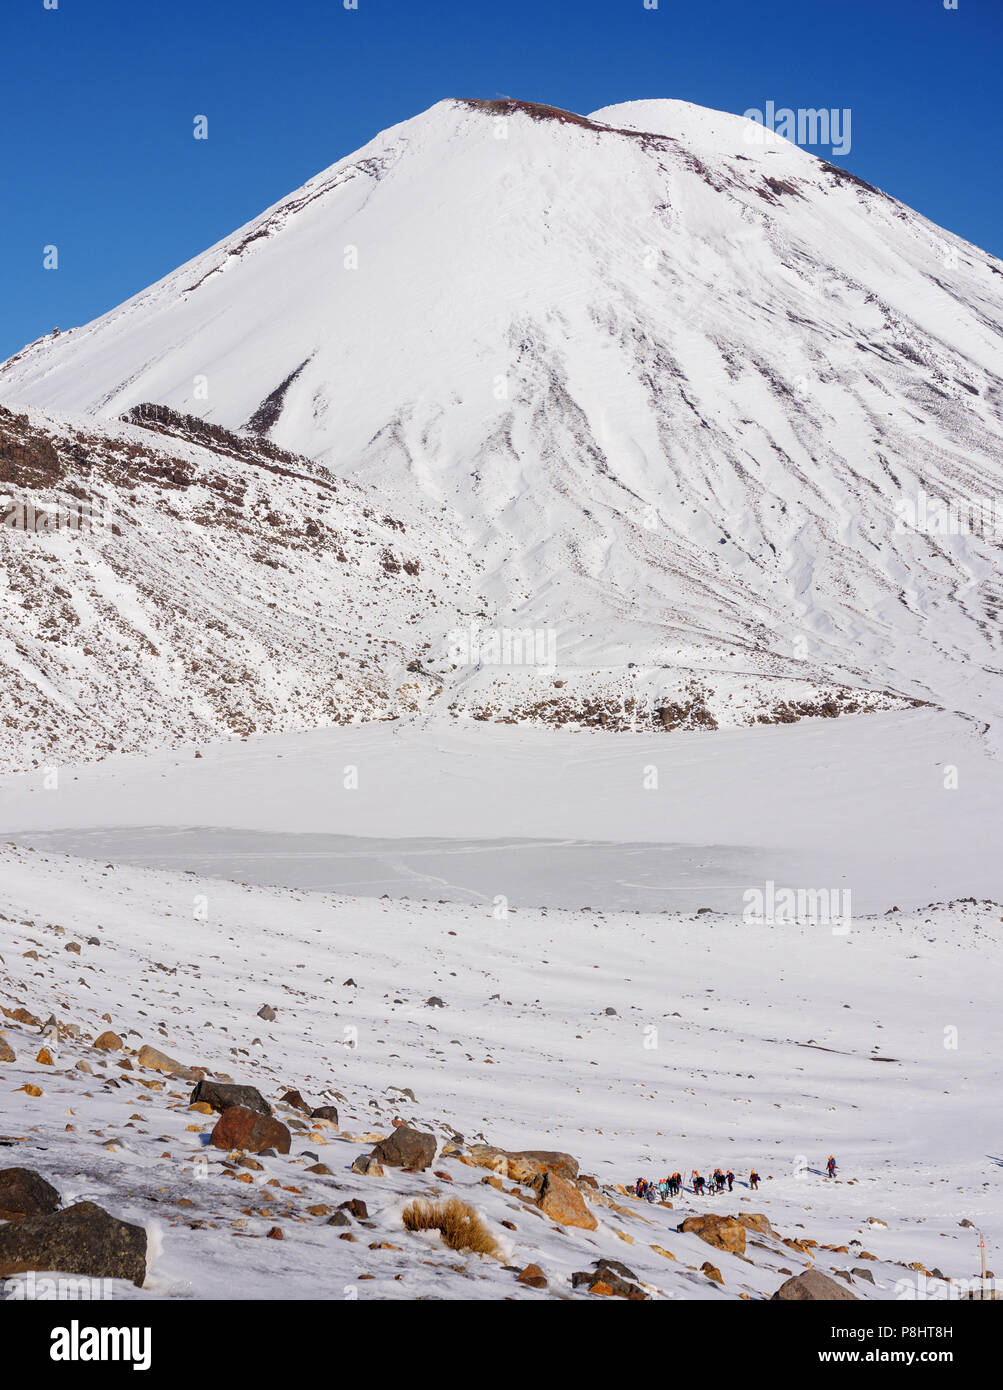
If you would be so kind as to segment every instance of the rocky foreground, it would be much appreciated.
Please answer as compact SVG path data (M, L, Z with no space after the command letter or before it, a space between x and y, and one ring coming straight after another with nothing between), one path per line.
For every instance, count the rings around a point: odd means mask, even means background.
M787 1033L803 1001L781 979L760 1012L745 998L751 975L734 926L701 922L700 933L718 932L715 988L691 989L691 926L629 914L611 926L593 914L515 914L501 927L468 908L319 898L3 849L0 931L0 1280L7 1297L32 1296L30 1282L57 1272L106 1282L111 1297L851 1299L964 1296L975 1269L974 1226L999 1227L1000 1203L965 1082L985 1086L992 1058L921 1047L909 1009L916 960L934 958L954 1018L963 1005L948 964L961 951L949 911L927 913L930 925L888 921L859 932L853 1007L848 979L815 984L815 1015L807 1038ZM650 1175L725 1148L740 1179L733 1194L649 1205L626 1192L639 1167ZM847 943L790 937L772 965L804 981L827 952L830 976ZM875 951L902 961L897 1012L874 1019L864 976ZM676 934L675 954L653 955L645 982L624 985L624 963L653 929ZM990 904L955 906L964 938L988 944ZM841 1181L828 1184L812 1170L841 1130ZM853 1039L886 1027L888 1045L870 1058ZM890 1118L874 1152L863 1141L879 1110ZM744 1187L746 1153L766 1179L760 1193ZM911 1143L934 1161L924 1169L901 1158ZM949 1120L971 1105L968 1140ZM961 1025L973 1039L983 1023L976 1008ZM657 1048L643 1044L659 1026L673 1039ZM957 1099L947 1095L945 1065L956 1070Z

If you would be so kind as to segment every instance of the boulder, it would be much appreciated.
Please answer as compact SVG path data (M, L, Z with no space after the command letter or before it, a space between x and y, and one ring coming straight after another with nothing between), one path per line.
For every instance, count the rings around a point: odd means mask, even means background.
M709 1261L705 1261L701 1266L701 1271L710 1279L719 1284L723 1285L724 1281L722 1276L720 1270Z
M335 1106L327 1105L313 1109L310 1113L310 1118L315 1119L325 1120L337 1125L338 1123L338 1112Z
M744 1225L733 1216L725 1216L709 1214L687 1218L676 1228L679 1232L696 1234L705 1242L728 1253L744 1254L746 1247L746 1231Z
M120 1051L124 1047L123 1039L112 1030L105 1030L95 1039L93 1044L94 1048L106 1052Z
M0 1170L0 1220L11 1222L33 1217L52 1214L58 1210L61 1204L60 1196L56 1189L37 1173L27 1168L13 1167Z
M593 1270L589 1272L574 1272L571 1277L572 1287L586 1286L589 1293L601 1296L625 1298L630 1301L647 1301L650 1296L636 1284L636 1276L627 1266L616 1260L601 1259L595 1262Z
M146 1276L147 1237L143 1228L114 1218L94 1203L83 1201L55 1214L32 1217L0 1227L0 1279L28 1271L50 1271L99 1279L127 1279L138 1287L142 1285Z
M291 1145L291 1134L286 1126L274 1118L243 1106L229 1106L223 1111L210 1136L210 1144L216 1148L256 1153L271 1149L278 1153L289 1153Z
M612 1296L623 1298L629 1301L650 1301L650 1295L637 1285L627 1281L613 1274L607 1267L599 1271L600 1279L610 1289Z
M574 1180L578 1178L578 1161L569 1154L557 1151L506 1151L490 1145L473 1145L467 1155L473 1166L487 1168L516 1182L529 1183L546 1172L554 1172L567 1179Z
M300 1111L308 1116L312 1113L310 1105L306 1102L298 1090L289 1090L280 1097L280 1103Z
M0 1009L7 1018L14 1022L20 1023L30 1027L41 1027L41 1021L29 1011L23 1007L19 1007L14 1010L9 1010L4 1006L0 1006Z
M377 1163L385 1166L403 1168L409 1171L423 1171L433 1162L437 1145L434 1135L417 1130L405 1124L397 1127L389 1137L378 1143L372 1151L371 1158Z
M352 1171L358 1174L374 1177L384 1177L384 1169L372 1154L364 1154L357 1156L352 1165Z
M775 1234L769 1220L765 1214L757 1213L741 1213L735 1217L746 1229L771 1235Z
M541 1268L534 1262L524 1267L517 1275L517 1282L535 1288L547 1288L547 1280Z
M339 1204L338 1211L348 1211L353 1217L359 1220L367 1220L369 1215L367 1205L365 1201L357 1198L353 1198Z
M772 1301L857 1301L856 1296L848 1289L813 1267L785 1281L772 1297Z
M16 1055L2 1034L0 1034L0 1062L6 1062L8 1063L16 1061Z
M559 1224L591 1230L596 1228L598 1223L577 1188L557 1173L546 1172L539 1181L538 1206L546 1215Z
M271 1107L256 1088L249 1086L221 1083L209 1080L200 1080L192 1092L190 1098L190 1104L202 1102L207 1103L214 1111L222 1112L231 1107L241 1107L269 1117L272 1113Z
M136 1056L136 1061L139 1066L190 1080L196 1080L198 1074L192 1069L185 1066L152 1046L143 1045Z

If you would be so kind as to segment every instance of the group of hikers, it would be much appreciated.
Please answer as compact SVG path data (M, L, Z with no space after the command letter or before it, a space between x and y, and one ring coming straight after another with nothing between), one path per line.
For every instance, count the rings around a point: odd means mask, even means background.
M681 1174L677 1171L659 1181L653 1181L638 1177L633 1189L633 1195L650 1202L662 1201L678 1196L684 1189L685 1185ZM725 1191L732 1192L736 1178L733 1170L714 1167L711 1177L705 1178L696 1170L691 1170L689 1190L698 1196L720 1193ZM826 1178L834 1178L837 1167L835 1157L830 1153L826 1165ZM753 1169L749 1172L748 1185L752 1191L757 1191L761 1180L757 1171Z
M638 1178L634 1187L634 1196L653 1202L679 1196L685 1185L682 1176L678 1171L659 1181ZM731 1192L736 1178L732 1170L715 1167L710 1178L705 1179L697 1170L692 1170L690 1177L690 1191L699 1196L711 1193ZM754 1168L749 1174L748 1185L753 1190L757 1190L761 1178Z

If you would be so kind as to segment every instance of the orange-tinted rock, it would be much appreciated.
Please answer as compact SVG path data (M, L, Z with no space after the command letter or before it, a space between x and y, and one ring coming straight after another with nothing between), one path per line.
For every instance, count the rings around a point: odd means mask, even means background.
M729 1253L744 1254L746 1247L746 1229L734 1216L722 1216L709 1214L689 1218L683 1221L676 1229L681 1232L697 1234L703 1241Z
M770 1221L765 1214L758 1213L744 1213L736 1216L736 1220L747 1229L767 1234L773 1234Z
M136 1059L139 1066L187 1079L195 1079L195 1072L152 1046L143 1045L138 1052Z
M241 1106L232 1106L224 1111L217 1122L210 1137L210 1143L215 1147L229 1151L235 1149L256 1153L271 1147L280 1153L289 1153L291 1145L290 1130L278 1120Z
M557 1173L547 1172L540 1181L538 1205L548 1217L562 1225L577 1227L589 1230L595 1229L598 1223L581 1195L573 1185Z
M467 1156L473 1166L488 1168L502 1177L525 1184L548 1172L553 1172L571 1181L578 1178L578 1162L569 1154L557 1151L506 1151L490 1145L473 1145Z

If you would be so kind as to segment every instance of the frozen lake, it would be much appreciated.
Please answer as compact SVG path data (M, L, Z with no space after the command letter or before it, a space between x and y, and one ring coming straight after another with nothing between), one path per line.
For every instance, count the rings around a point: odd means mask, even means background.
M814 889L850 889L857 915L965 897L1002 899L1003 771L969 722L937 711L915 711L705 733L661 735L566 734L498 726L450 729L372 725L264 737L190 750L121 757L58 772L57 787L47 789L42 772L0 778L0 836L31 846L110 862L179 870L254 884L372 897L384 894L486 904L503 895L511 905L654 911L740 910L744 890L766 884Z

